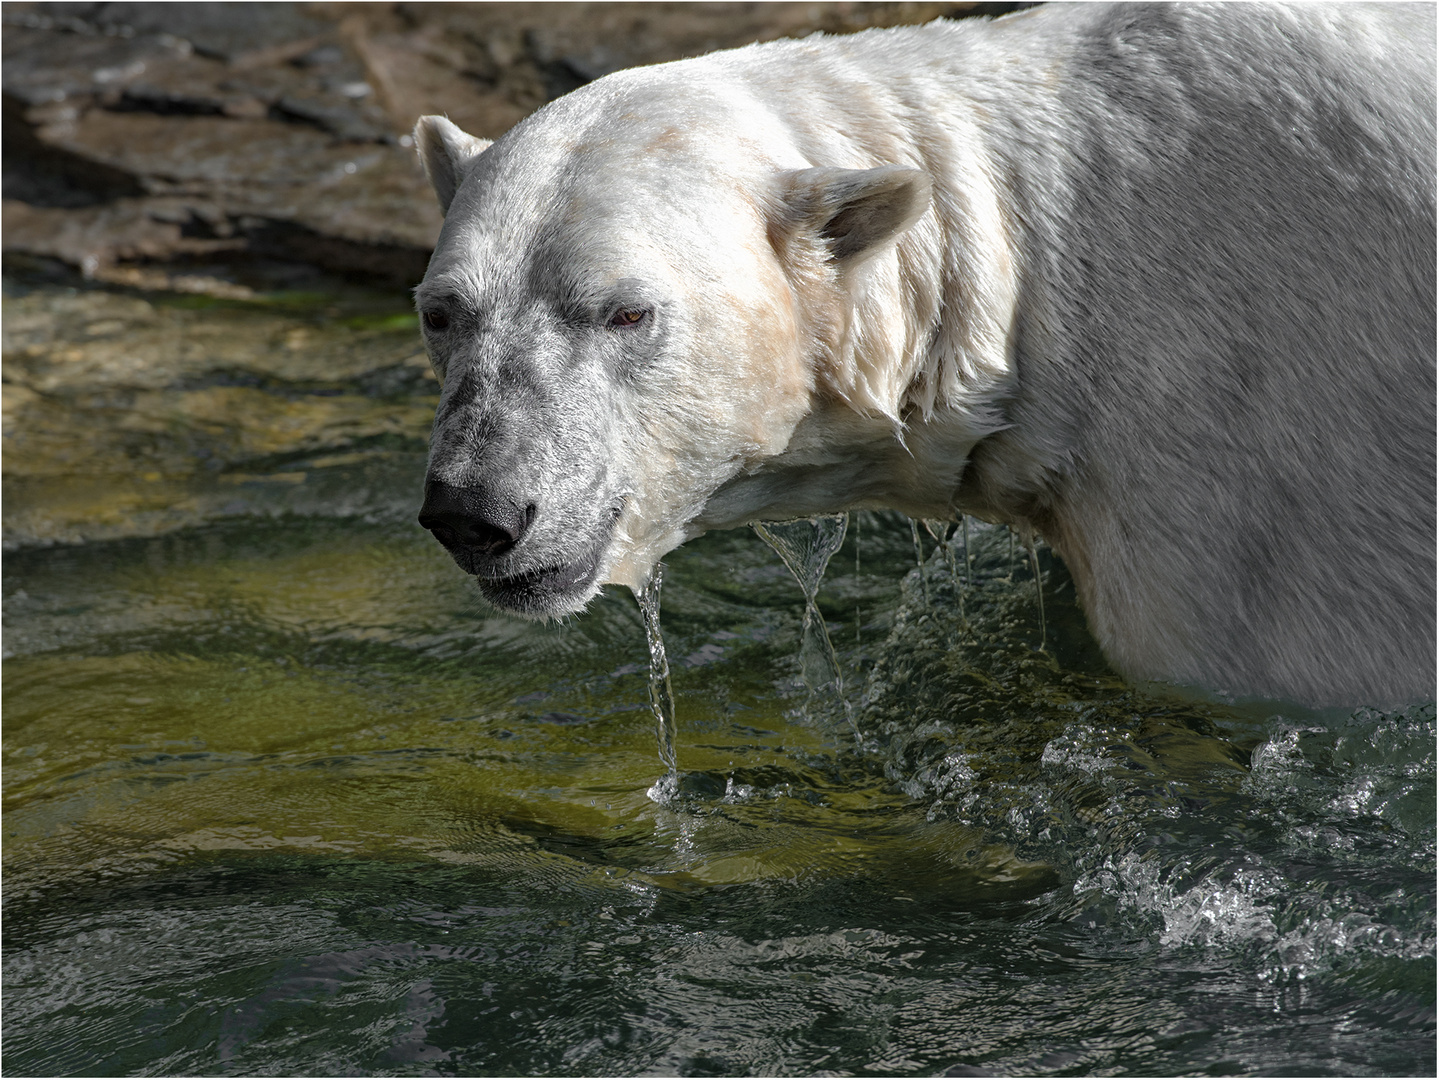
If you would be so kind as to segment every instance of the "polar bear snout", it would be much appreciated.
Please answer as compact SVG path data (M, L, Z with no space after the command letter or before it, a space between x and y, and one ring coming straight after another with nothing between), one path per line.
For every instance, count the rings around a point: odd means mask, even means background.
M520 500L496 487L455 485L433 478L428 481L418 522L434 536L462 570L474 577L484 598L497 607L523 616L552 617L580 610L598 589L597 578L623 506L616 504L587 521L551 515L547 525L536 503Z
M520 540L534 520L537 506L532 502L522 507L515 502L484 487L460 487L432 479L426 486L424 503L419 516L421 526L430 531L470 574L482 573L482 567L510 551Z

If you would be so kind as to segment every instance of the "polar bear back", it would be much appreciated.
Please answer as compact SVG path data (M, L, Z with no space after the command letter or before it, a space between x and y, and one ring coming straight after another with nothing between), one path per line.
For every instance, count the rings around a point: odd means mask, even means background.
M1014 177L1061 177L1062 185L1019 192L1030 262L1032 306L1020 305L1013 427L977 449L970 484L999 504L1034 485L1008 473L1010 461L1069 461L1046 515L1059 526L1058 546L1080 554L1087 614L1114 662L1127 673L1315 701L1382 701L1434 692L1435 299L1434 22L1432 7L1320 10L1241 5L1209 9L1180 6L1072 11L1076 34L1055 101L1068 126L1061 167L1034 159L1054 151L1031 143L998 143Z

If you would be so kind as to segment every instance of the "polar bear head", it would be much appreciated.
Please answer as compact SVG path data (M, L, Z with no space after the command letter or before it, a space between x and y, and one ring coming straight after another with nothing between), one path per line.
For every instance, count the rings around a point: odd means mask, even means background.
M896 163L860 168L814 167L767 110L734 91L687 82L682 98L671 83L642 69L611 76L549 105L492 144L469 136L442 117L422 117L416 129L417 149L446 216L437 247L416 298L425 340L443 390L434 426L421 520L498 607L543 617L578 610L607 582L640 587L663 554L706 528L760 518L766 507L741 499L717 518L703 514L715 491L786 453L801 421L836 391L824 374L841 324L851 317L851 278L925 214L931 190L924 172Z

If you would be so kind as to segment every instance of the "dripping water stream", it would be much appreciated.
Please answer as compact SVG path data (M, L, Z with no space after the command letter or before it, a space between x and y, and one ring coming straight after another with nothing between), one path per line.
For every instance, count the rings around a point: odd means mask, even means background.
M657 802L665 802L678 791L679 780L676 750L676 715L668 662L660 626L660 597L664 564L658 564L642 589L633 591L644 621L649 655L649 688L652 712L655 718L659 757L667 772L649 790L648 795Z
M972 586L972 565L970 552L969 515L961 515L961 527L965 567L964 584L967 591Z
M943 551L948 567L952 591L959 609L961 622L965 622L965 606L964 589L961 585L954 549L954 537L950 534L955 525L952 521L937 519L924 519L924 527L936 541L939 549ZM924 572L921 547L921 577ZM914 534L918 538L917 529Z
M1033 529L1026 528L1022 535L1022 541L1027 552L1031 572L1035 586L1035 592L1038 615L1040 636L1038 647L1041 651L1045 649L1047 637L1043 593L1043 584Z
M919 528L919 521L910 518L910 529L916 557L916 564L919 570L920 581L926 609L931 608L931 603L928 582L924 574L925 558Z
M801 632L800 660L801 678L812 694L832 695L843 707L848 722L855 735L859 735L849 702L844 697L840 667L825 621L816 604L818 589L830 560L842 545L848 522L847 513L793 521L755 523L754 530L781 558L801 586L805 601Z

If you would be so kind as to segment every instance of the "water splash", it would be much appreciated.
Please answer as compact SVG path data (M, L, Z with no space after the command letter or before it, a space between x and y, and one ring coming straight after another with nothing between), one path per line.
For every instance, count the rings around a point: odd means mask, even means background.
M649 797L657 802L665 803L678 791L679 779L675 746L676 736L675 706L666 652L660 628L660 596L664 564L658 564L643 588L634 592L645 626L650 661L649 686L652 711L655 719L659 756L667 771L649 790Z
M848 514L840 514L788 522L767 522L754 524L754 530L779 555L801 586L805 599L805 609L802 622L800 658L801 678L812 693L832 692L843 705L852 728L854 723L849 704L843 697L843 682L838 660L825 623L816 603L818 589L829 561L842 545L848 522Z

